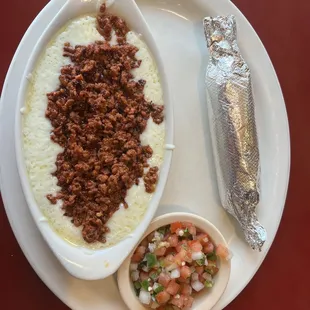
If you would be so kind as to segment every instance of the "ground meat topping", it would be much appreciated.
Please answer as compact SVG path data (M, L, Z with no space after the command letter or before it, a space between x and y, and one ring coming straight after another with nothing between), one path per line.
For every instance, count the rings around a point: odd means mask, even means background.
M67 42L64 47L64 56L70 58L72 64L63 67L59 76L60 86L56 91L47 94L48 102L46 116L51 122L53 129L51 133L51 139L65 149L57 156L55 176L61 189L57 196L47 195L52 204L56 204L59 199L63 200L64 215L72 218L74 226L82 226L82 232L84 240L89 243L106 241L105 235L108 231L106 224L109 219L119 208L121 204L127 209L125 198L128 191L134 184L138 185L140 177L144 179L146 192L150 193L154 192L158 177L158 167L149 168L148 160L152 155L153 151L151 147L141 145L140 136L146 127L148 119L152 117L155 123L160 124L163 120L163 108L145 100L143 92L145 80L134 81L131 73L131 69L139 67L141 62L136 59L135 55L138 50L135 46L127 44L124 39L126 34L129 30L124 21L118 17L105 14L105 6L103 5L98 16L98 29L105 39L109 41L113 28L119 40L117 45L111 46L107 41L99 41L87 46L72 46ZM148 169L147 173L143 172Z
M152 193L156 190L155 189L158 179L158 167L151 167L146 174L143 179L144 180L146 192L151 193Z
M99 11L97 18L97 28L100 34L104 37L106 41L110 41L112 37L112 30L114 30L117 36L118 43L125 43L126 39L125 38L126 34L130 31L125 21L119 17L113 15L107 14L106 9L106 5L102 4Z

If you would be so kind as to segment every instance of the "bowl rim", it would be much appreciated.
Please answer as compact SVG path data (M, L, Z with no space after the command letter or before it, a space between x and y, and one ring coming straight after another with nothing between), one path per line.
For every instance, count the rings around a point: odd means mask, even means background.
M165 107L165 140L166 146L165 153L156 190L141 222L132 233L116 244L110 247L95 250L74 245L65 240L59 235L54 230L48 222L36 201L29 181L23 153L22 122L23 118L21 109L25 104L28 89L30 82L28 77L32 72L35 67L40 56L50 41L63 26L72 19L88 14L95 13L95 9L97 2L93 0L87 2L67 0L61 9L49 24L34 47L23 74L22 81L18 92L17 107L15 115L15 148L18 171L24 195L33 218L38 228L44 239L56 257L65 268L72 276L85 280L96 280L103 279L115 273L123 261L138 241L145 231L150 223L157 209L167 181L172 159L173 149L174 128L172 98L169 91L165 69L158 49L149 27L134 0L130 0L131 4L128 5L123 15L128 17L129 24L136 26L131 28L137 32L142 34L144 41L147 45L157 65L163 90L163 94ZM127 0L119 0L115 3L125 5L130 2ZM120 7L115 8L117 11Z
M153 231L163 226L180 221L190 222L200 229L209 234L216 245L221 244L227 247L229 247L223 235L216 227L216 226L206 219L196 214L184 212L173 212L156 217L152 222L148 229L135 248L123 263L119 269L117 275L118 288L123 299L128 308L132 310L143 310L148 309L140 303L133 290L129 274L130 259L135 250L143 239ZM213 308L213 307L219 300L225 291L229 281L231 269L231 260L225 260L220 258L220 267L215 284L210 293L209 298L192 308L192 310L208 310ZM202 295L200 293L200 300Z

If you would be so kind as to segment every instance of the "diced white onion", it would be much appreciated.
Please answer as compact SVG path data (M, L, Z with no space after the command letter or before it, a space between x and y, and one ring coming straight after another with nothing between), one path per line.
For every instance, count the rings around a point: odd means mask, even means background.
M184 231L183 230L179 230L178 235L182 237L184 235Z
M170 266L166 267L167 272L168 271L172 271L172 270L177 268L179 266L175 263L171 264Z
M131 278L133 282L134 280L134 282L138 280L139 278L139 271L136 270L131 273Z
M146 266L143 266L142 269L144 272L148 272L149 270L150 269Z
M154 238L158 241L162 240L164 236L160 233L157 231L155 231Z
M190 296L192 293L192 288L193 287L189 286L189 289L188 292Z
M137 270L138 268L138 264L136 263L131 263L130 266L130 270L133 271Z
M197 292L201 291L204 287L204 284L199 281L195 281L191 283L192 288Z
M207 259L205 259L205 261L204 265L207 266L209 265L207 264L209 264Z
M154 252L156 248L156 244L152 243L149 243L148 246L149 251L152 253Z
M204 279L208 281L212 281L212 277L209 273L205 272L206 273L202 273L204 274L202 275Z
M151 294L148 292L141 290L140 289L139 298L140 302L144 304L149 305L151 301Z
M198 273L194 272L191 277L191 278L193 282L198 280L199 276Z
M158 248L167 247L167 248L170 247L170 243L168 242L160 242L158 246Z
M175 279L180 277L180 270L179 269L176 269L172 270L170 277L171 275L171 279Z
M228 251L229 252L226 258L227 261L231 260L233 256L233 254L231 250L229 248Z
M204 255L201 251L199 252L193 252L192 255L192 259L195 260L199 260L203 258L204 256Z
M156 290L160 285L156 282L155 282L153 286L153 290Z

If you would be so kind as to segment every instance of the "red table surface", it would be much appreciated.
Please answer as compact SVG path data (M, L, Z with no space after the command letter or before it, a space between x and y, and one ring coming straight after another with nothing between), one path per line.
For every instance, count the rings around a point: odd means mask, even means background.
M244 290L226 309L232 310L281 309L310 310L310 296L309 292L310 272L309 264L310 246L308 239L310 235L310 205L307 186L310 169L309 153L310 149L310 138L305 136L310 130L309 76L310 70L309 58L310 44L310 1L306 0L285 1L281 0L234 0L234 2L250 21L263 42L272 60L282 87L286 103L290 125L292 148L292 156L291 177L286 206L280 228L270 252L259 270L250 283ZM0 309L64 310L68 309L41 281L30 266L19 247L9 225L2 203L0 198L0 209L1 229L0 238L2 278L0 289ZM2 85L11 60L22 36L34 18L48 1L44 0L2 0L1 5L0 32L1 42L0 85Z

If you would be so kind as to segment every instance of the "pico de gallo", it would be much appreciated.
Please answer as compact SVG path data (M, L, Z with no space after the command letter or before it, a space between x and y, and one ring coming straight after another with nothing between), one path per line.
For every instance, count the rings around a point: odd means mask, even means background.
M219 245L216 247L209 235L201 231L192 224L187 222L176 222L158 229L146 237L140 244L135 251L131 259L130 270L130 276L135 290L140 302L151 309L166 310L170 310L179 309L184 310L191 309L194 300L195 294L203 290L207 290L212 288L214 283L214 276L219 272L218 257L226 259L230 258L229 250L224 245Z

